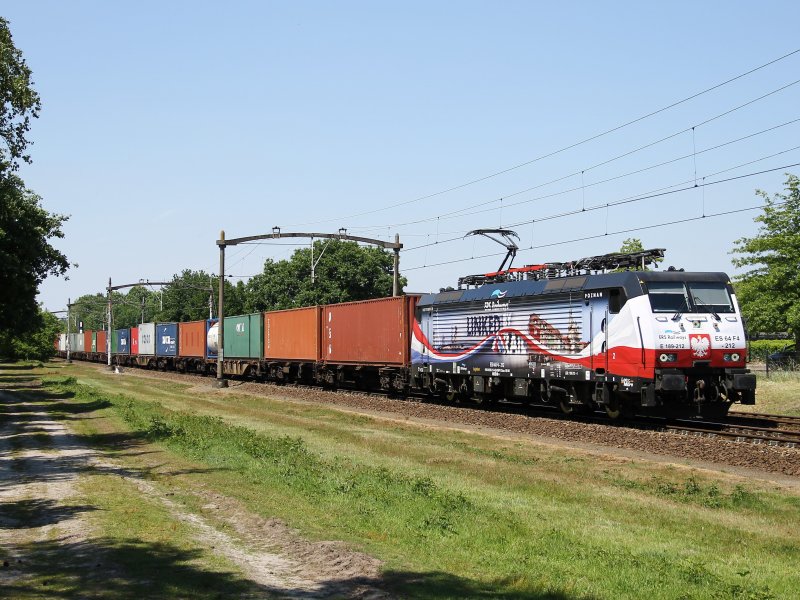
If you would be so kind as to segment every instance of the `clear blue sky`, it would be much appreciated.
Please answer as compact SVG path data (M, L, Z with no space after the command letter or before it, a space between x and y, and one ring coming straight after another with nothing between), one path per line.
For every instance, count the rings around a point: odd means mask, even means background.
M421 267L501 250L485 239L443 242L478 227L512 226L521 236L518 265L614 252L626 237L640 237L646 247L667 247L667 263L693 270L732 270L729 253L735 239L755 233L754 211L627 233L617 231L758 205L755 188L779 192L785 177L781 171L552 220L547 216L606 203L684 182L711 181L800 162L800 130L800 104L800 83L695 129L691 127L800 78L800 53L677 107L586 144L482 182L416 202L407 202L512 167L629 121L799 48L797 2L550 3L512 2L145 2L134 3L9 1L1 9L32 70L44 109L32 129L34 163L20 170L27 184L43 197L46 209L71 215L59 247L78 265L68 280L47 279L39 296L48 309L62 309L68 298L102 290L111 276L115 283L168 278L185 268L217 271L219 229L234 237L268 232L275 224L287 231L337 231L387 238L399 233L406 247L400 261L411 291L427 291L454 284L460 275L495 270L501 257ZM282 244L241 246L229 250L229 272L242 277L259 272L265 258L284 259L296 247ZM671 139L600 167L592 166L687 128ZM602 184L597 182L690 154L688 158ZM707 152L703 150L780 125L784 126ZM538 188L552 179L583 171L562 181ZM591 240L551 245L598 234ZM727 170L781 152L779 156Z

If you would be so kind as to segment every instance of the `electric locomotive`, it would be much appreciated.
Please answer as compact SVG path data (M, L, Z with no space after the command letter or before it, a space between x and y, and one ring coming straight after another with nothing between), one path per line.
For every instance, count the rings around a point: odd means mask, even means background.
M555 403L566 413L601 406L612 417L629 414L724 416L732 403L754 404L756 378L745 368L746 344L744 325L731 283L724 273L643 270L663 256L663 248L632 254L610 254L572 262L537 265L460 279L468 287L423 296L417 303L411 341L411 378L415 385L450 399L474 397L491 401L502 398L516 399L526 403Z

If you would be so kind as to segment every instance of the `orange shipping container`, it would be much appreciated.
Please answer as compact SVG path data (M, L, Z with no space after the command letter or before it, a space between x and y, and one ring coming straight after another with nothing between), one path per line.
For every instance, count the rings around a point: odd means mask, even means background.
M91 353L92 343L92 330L85 330L83 336L84 334L84 353Z
M178 323L178 336L179 340L178 347L178 356L183 357L205 357L207 345L206 340L206 320L200 321L184 322Z
M317 306L268 312L264 313L264 358L279 360L311 361L315 362L320 359L320 316L322 308Z
M107 332L104 330L97 330L96 351L99 353L107 353L108 350L107 345Z
M360 363L390 365L407 365L410 361L410 324L413 318L414 309L419 296L402 296L325 306L322 314L323 356L324 361L335 363Z

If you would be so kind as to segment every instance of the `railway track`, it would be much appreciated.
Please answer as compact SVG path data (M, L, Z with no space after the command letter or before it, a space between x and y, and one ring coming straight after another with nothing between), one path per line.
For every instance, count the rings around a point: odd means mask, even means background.
M472 404L468 401L461 401L457 406L479 410L576 422L614 426L624 429L660 431L670 432L682 435L734 441L757 445L762 444L775 447L800 448L800 417L796 417L758 413L731 413L727 422L713 422L694 420L684 420L666 419L662 417L639 417L627 420L612 420L602 411L567 415L561 412L559 408L548 405L526 405L507 401L485 402ZM446 406L452 403L421 394L414 394L408 398L413 401ZM350 391L346 392L371 397L386 397L386 395L373 392ZM785 425L796 429L784 429Z
M415 393L406 397L406 402L466 408L481 412L502 413L527 417L610 426L619 430L668 432L680 435L732 441L776 447L800 448L800 417L796 417L758 413L731 412L725 422L714 422L690 419L674 419L640 416L630 419L612 420L603 411L563 414L557 406L532 404L528 405L503 400L476 402L466 400L452 402L422 393ZM349 389L328 390L318 387L295 383L275 386L318 393L344 394L358 397L392 399L387 394L380 392ZM196 376L184 374L187 378ZM240 383L255 383L246 381ZM276 384L263 384L269 386Z
M730 424L757 425L763 427L780 427L800 431L800 417L795 416L775 415L764 413L747 413L746 412L729 412L728 421Z
M679 434L711 438L717 438L749 443L792 448L800 448L800 431L783 429L776 427L764 427L753 425L688 421L674 421L664 425L663 430Z

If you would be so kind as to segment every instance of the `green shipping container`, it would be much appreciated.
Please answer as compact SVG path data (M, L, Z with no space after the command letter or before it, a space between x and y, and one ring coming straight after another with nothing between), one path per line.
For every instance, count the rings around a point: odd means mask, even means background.
M92 334L91 347L91 352L96 354L97 350L97 332L93 330Z
M224 318L224 358L251 358L258 359L262 357L263 345L263 325L261 312L252 314Z

